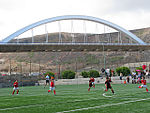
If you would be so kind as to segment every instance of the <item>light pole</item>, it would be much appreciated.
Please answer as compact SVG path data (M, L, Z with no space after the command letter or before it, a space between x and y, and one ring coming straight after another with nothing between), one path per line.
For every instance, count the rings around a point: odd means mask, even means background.
M104 62L104 70L106 67L106 60L105 56L104 45L103 46L103 50Z
M57 70L58 66L57 68L58 62L58 56L56 51L56 67L55 65L56 69L56 78L58 81L58 68Z
M76 61L75 64L76 64L75 68L76 67L75 69L77 74L77 59L77 57L75 61Z
M61 64L59 62L58 67L59 65L58 69L58 73L60 80L61 78L61 68L60 70Z
M9 59L10 66L9 67L9 73L11 76L11 59Z
M22 75L22 62L20 62L20 72Z
M30 60L30 76L31 74L31 58Z
M39 61L39 75L40 73L41 68L40 65L40 59Z

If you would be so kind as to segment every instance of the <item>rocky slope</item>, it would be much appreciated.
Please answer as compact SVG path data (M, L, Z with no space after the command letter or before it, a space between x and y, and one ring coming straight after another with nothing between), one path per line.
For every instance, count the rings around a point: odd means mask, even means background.
M12 71L17 72L27 73L32 72L42 72L47 71L49 70L54 72L59 73L63 70L68 69L79 71L85 69L92 69L94 68L100 70L106 63L106 67L114 68L118 66L123 64L132 62L133 63L135 62L148 61L150 60L149 55L150 57L150 52L148 51L147 51L143 53L135 52L130 53L126 52L104 52L106 53L100 52L58 52L60 53L52 52L40 52L32 53L34 52L28 53L1 53L0 56L0 71L4 71L9 72L11 67ZM95 34L88 34L86 35L87 41L94 42L98 39L98 41L103 42L108 42L117 43L118 39L118 34L119 33L115 32L114 33L100 34L101 35ZM149 43L150 43L150 28L145 28L141 29L131 30L131 32L141 38L144 42ZM63 42L70 42L73 40L70 38L73 34L67 33L62 33L61 35ZM75 33L73 37L74 37L75 42L83 42L84 40L84 34L79 33ZM58 35L58 33L51 33L53 34L48 34L49 40L47 41L51 42L55 42L59 40ZM35 38L34 42L45 42L46 40L45 35L40 35L33 37ZM122 34L122 43L126 43L130 42L130 39L126 38L126 36ZM31 37L27 38L25 38L21 40L18 41L22 42L31 42ZM17 40L13 40L10 42L14 42ZM104 63L104 55L106 60Z

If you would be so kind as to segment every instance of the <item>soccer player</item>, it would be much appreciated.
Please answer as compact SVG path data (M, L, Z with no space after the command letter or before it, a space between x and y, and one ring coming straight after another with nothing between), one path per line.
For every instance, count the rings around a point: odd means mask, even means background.
M137 83L140 84L141 82L141 72L138 72L138 74L137 79L138 77Z
M13 96L15 92L17 89L17 96L19 91L18 84L18 80L16 80L13 85L14 86L12 94Z
M92 88L92 82L90 78L89 82L89 86L88 91L90 91L91 86Z
M109 77L109 82L112 82L111 77Z
M127 78L127 83L129 83L130 79L128 75L127 77L126 80Z
M48 83L50 87L49 75L47 75L46 78L46 83L44 89L46 87L47 83Z
M120 77L121 83L122 85L122 81L123 75L124 74L120 73Z
M48 91L48 93L52 91L54 92L54 95L56 95L55 87L54 83L54 79L51 79L50 88Z
M92 87L96 88L95 87L95 83L94 83L95 81L94 77L91 77L90 79L92 83Z
M148 91L146 83L145 77L142 77L141 83L142 85L138 87L140 88L144 88L142 87L146 88L147 93Z
M111 90L114 95L114 91L113 88L112 88L110 83L111 81L111 79L107 77L106 78L105 84L106 88L105 91L108 91L108 89L112 89Z

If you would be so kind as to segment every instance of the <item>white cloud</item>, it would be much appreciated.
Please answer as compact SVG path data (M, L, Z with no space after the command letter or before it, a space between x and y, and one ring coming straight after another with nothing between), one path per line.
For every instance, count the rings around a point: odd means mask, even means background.
M112 4L111 10L117 12L130 12L128 13L132 12L136 11L135 12L143 10L147 11L145 10L148 10L149 12L150 8L149 6L150 2L149 0L111 0L113 1Z
M0 21L0 39L2 39L21 28L38 21L43 19L64 15L84 15L93 16L104 19L119 25L127 29L133 29L138 28L149 27L150 25L149 19L150 17L150 12L149 14L150 6L149 8L150 1L148 0L96 0L0 0L0 12L1 16Z

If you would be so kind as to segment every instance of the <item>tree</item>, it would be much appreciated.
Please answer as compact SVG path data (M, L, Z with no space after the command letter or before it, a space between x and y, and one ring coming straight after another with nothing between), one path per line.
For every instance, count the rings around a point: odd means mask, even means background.
M55 74L52 72L48 72L44 73L45 77L47 74L51 79L51 77L55 77Z
M83 71L82 73L81 71L81 76L83 76L83 78L88 78L89 77L89 73L85 71Z
M75 77L75 72L70 70L65 70L67 71L62 72L62 75L63 79L74 79Z
M121 72L122 73L124 77L125 76L128 76L131 72L129 68L127 67L119 67L115 69L117 70L116 71L119 76Z
M96 70L91 70L87 73L89 73L89 77L93 77L96 78L100 76L98 71Z

